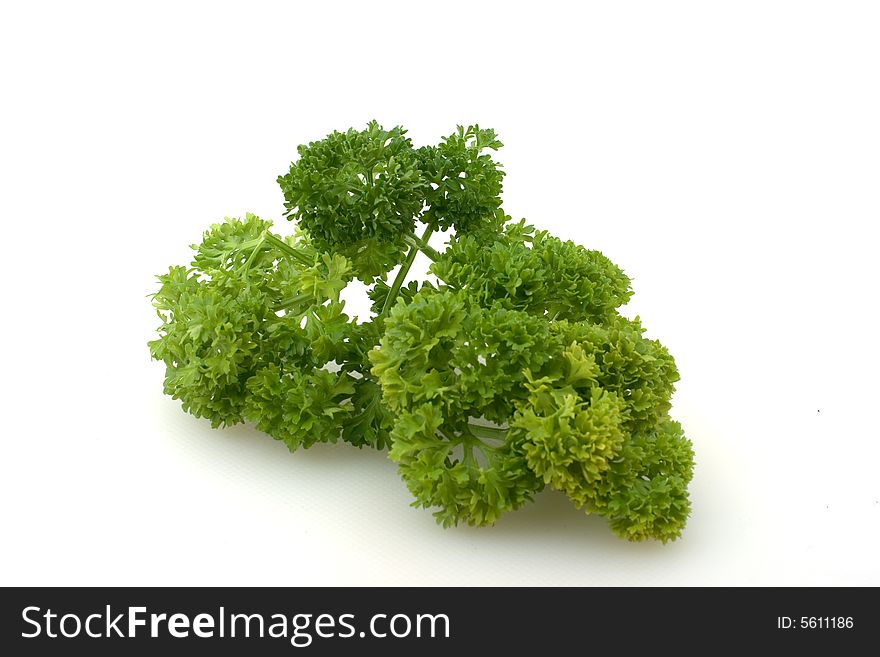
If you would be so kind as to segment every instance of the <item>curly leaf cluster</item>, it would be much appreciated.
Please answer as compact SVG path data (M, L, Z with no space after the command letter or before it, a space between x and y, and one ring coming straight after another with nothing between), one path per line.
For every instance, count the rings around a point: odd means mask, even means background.
M506 432L490 425L511 416L518 396L523 398L522 371L541 368L546 360L544 345L551 337L545 322L520 312L497 308L486 310L473 304L466 295L429 290L418 293L409 304L398 303L385 321L386 327L379 349L370 353L374 373L383 389L385 403L395 416L390 457L400 465L400 472L421 507L437 507L436 517L445 525L463 522L474 525L492 524L505 511L522 506L540 486L539 480L528 469L522 455L505 438Z
M278 178L285 198L285 207L314 240L330 245L350 245L366 238L376 238L385 242L412 230L415 215L422 210L424 186L411 142L399 126L386 131L373 120L364 131L333 132L324 139L298 148L300 159L291 165L289 173Z
M694 466L693 446L669 414L678 370L666 347L647 336L639 318L629 319L620 312L633 293L629 277L605 255L510 218L500 206L504 171L492 156L502 145L492 129L460 126L438 144L415 148L401 126L386 130L373 120L364 130L338 131L298 149L299 157L279 179L288 217L297 221L293 236L282 237L272 232L272 223L251 215L218 223L205 232L188 267L174 266L160 276L153 302L161 320L158 338L149 343L152 356L165 364L164 389L190 413L218 427L247 421L294 450L337 440L387 451L418 507L430 508L440 524L491 525L547 487L563 492L579 510L606 517L612 531L629 540L678 538L691 511L688 489ZM359 320L346 314L343 292L354 278L366 283L370 315ZM432 281L406 279L418 254L431 258ZM428 243L434 231L448 231L448 246L440 253ZM393 282L386 275L399 265Z
M433 223L442 229L453 227L460 233L467 233L480 227L501 205L502 182L504 174L500 166L484 150L497 150L503 146L492 129L482 129L475 125L466 127L458 125L456 133L447 137L437 146L424 146L418 150L418 163L430 187L425 199L428 208L424 216L425 223Z
M504 512L519 507L546 484L565 493L577 507L610 517L612 529L627 538L671 539L681 531L689 508L686 489L693 463L681 457L690 453L690 443L682 443L675 459L658 458L651 474L658 483L648 487L642 475L645 450L639 442L670 424L665 412L676 376L673 364L660 344L644 339L640 325L617 315L610 328L590 322L548 321L545 315L507 308L502 304L480 305L466 290L421 290L407 303L398 303L385 321L386 329L379 346L370 356L388 408L395 414L390 455L420 506L436 508L435 515L444 523L492 524ZM669 449L674 438L664 434L664 448ZM653 396L649 414L644 401ZM631 497L634 490L649 499Z
M270 233L271 223L249 214L244 220L229 219L210 228L198 246L190 268L174 267L158 278L162 286L152 299L162 321L158 338L149 344L153 357L166 363L165 392L181 402L185 411L209 420L214 427L249 421L293 449L319 442L332 442L341 437L357 445L384 446L385 431L352 431L352 426L367 428L387 422L383 415L366 411L374 403L376 384L351 347L357 325L345 314L340 292L351 279L351 265L343 256L317 252L305 246L282 240ZM337 361L347 361L348 367L335 372L328 367ZM296 260L284 257L290 250L299 254Z
M358 278L369 284L403 261L409 239L413 238L417 221L439 230L454 228L461 232L476 232L490 223L500 208L503 172L486 150L498 150L502 145L492 129L458 126L456 133L444 138L438 146L413 147L403 128L399 126L387 131L373 120L363 131L334 132L323 139L298 148L299 159L291 165L287 174L278 177L288 216L297 220L300 227L318 249L340 253L353 262Z
M475 300L484 305L499 303L505 307L548 316L553 319L604 321L631 297L630 279L616 265L598 251L588 250L570 241L564 241L519 222L507 225L504 231L488 240L466 234L457 237L439 260L432 264L431 271L453 288L467 291Z

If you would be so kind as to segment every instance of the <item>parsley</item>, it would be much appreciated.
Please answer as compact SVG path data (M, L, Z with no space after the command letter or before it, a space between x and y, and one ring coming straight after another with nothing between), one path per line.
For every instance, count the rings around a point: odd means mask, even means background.
M545 485L564 492L578 508L607 517L612 531L630 540L678 538L691 509L687 489L693 470L692 445L668 414L677 372L673 359L659 342L645 338L641 322L623 317L618 310L632 295L629 277L604 255L510 219L500 207L504 172L491 154L502 146L493 130L461 126L438 145L415 148L402 127L386 130L373 121L362 131L335 132L298 149L299 157L279 179L288 218L297 221L293 236L281 237L270 222L251 215L218 223L205 232L189 267L175 266L159 277L160 288L151 298L161 319L158 338L149 343L152 356L166 365L164 389L189 412L219 427L248 421L294 450L341 439L356 446L387 450L419 507L431 508L441 524L487 525L531 500ZM368 322L358 322L346 314L340 292L355 278L367 284L373 309ZM406 280L417 253L428 255L439 283ZM427 243L435 231L449 231L449 245L441 254Z

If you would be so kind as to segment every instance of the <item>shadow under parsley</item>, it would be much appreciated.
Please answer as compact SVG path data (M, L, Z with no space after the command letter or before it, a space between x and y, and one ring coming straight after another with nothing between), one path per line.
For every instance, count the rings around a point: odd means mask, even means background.
M523 549L551 549L566 553L575 551L586 557L603 553L627 553L633 558L657 557L674 552L686 541L681 540L664 545L656 541L632 543L618 537L611 532L605 519L600 516L587 514L576 508L563 493L548 488L534 496L534 501L514 511L507 511L493 526L471 527L466 525L444 528L436 524L429 509L412 509L409 503L412 499L404 483L396 474L396 465L387 458L387 452L355 447L340 441L336 443L319 443L291 454L285 445L247 423L214 430L204 421L189 417L192 423L186 432L190 437L186 442L200 451L205 450L209 441L221 440L246 462L241 464L253 478L262 472L268 477L295 479L297 472L305 471L331 486L335 476L349 479L364 476L364 480L387 479L386 494L371 502L373 510L377 505L387 505L383 513L409 524L402 516L417 513L425 530L437 533L436 540L465 543L486 548L516 545ZM171 422L180 423L180 409L170 405L166 407Z

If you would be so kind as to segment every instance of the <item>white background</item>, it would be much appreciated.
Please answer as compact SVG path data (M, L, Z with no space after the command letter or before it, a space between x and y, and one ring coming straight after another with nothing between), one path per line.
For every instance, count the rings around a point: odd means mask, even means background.
M0 206L2 210L2 477L0 481L0 585L451 584L487 585L880 584L880 462L877 225L880 214L880 8L871 2L502 3L445 1L441 3L143 3L4 3L0 16ZM552 492L488 529L441 529L427 511L409 508L410 496L384 454L326 445L296 454L246 426L215 432L160 393L164 367L149 360L146 344L158 323L146 295L155 289L154 275L189 258L188 247L210 223L248 211L278 219L283 200L274 178L286 170L297 145L375 118L387 126L403 123L417 145L436 141L460 123L478 122L501 133L507 212L608 254L633 277L636 294L629 307L676 356L682 375L672 410L695 444L698 464L692 486L693 514L682 539L672 544L631 544L613 537L601 518L587 517Z

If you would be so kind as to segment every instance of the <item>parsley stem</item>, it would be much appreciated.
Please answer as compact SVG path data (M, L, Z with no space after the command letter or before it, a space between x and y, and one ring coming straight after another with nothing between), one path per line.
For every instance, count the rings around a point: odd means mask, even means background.
M463 462L467 463L474 461L473 452L473 445L469 443L463 443Z
M415 246L421 250L428 258L435 262L440 258L440 253L428 244L425 240L413 235L408 235L403 239L411 246Z
M306 293L301 293L281 300L276 307L276 310L283 310L307 301L313 301L314 297L310 294Z
M402 264L393 282L381 312L379 316L385 316L389 311L395 301L418 252L422 250L422 247L415 243L410 246L409 251L405 260ZM435 227L429 225L419 240L426 245L428 240L433 232Z
M314 264L308 257L273 234L266 232L265 237L266 241L280 250L287 255L293 258L305 266L311 266Z
M505 440L509 429L503 429L499 427L493 427L468 423L468 429L474 437L479 439L500 440Z

